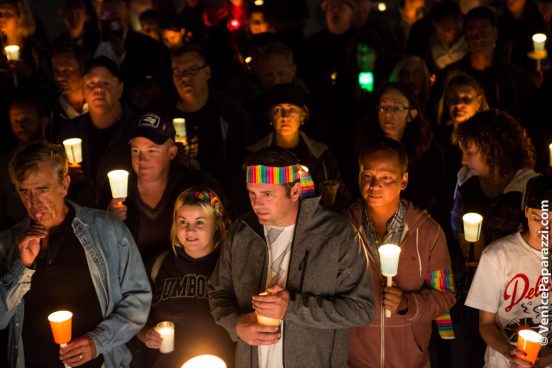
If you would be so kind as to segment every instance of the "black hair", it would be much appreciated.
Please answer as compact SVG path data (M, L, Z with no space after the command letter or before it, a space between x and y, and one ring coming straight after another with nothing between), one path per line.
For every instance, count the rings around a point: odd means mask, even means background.
M86 64L89 60L89 54L87 50L77 44L73 42L66 42L59 44L54 47L51 53L52 60L54 56L65 54L70 54L76 60L79 65L81 74L82 73Z
M497 19L495 11L488 7L484 6L480 6L472 9L466 14L464 22L465 25L469 23L470 21L475 20L485 20L489 21L492 27L496 27L497 23Z
M449 18L456 19L462 15L460 7L456 1L450 0L444 0L436 3L431 7L429 15L430 19L435 22L440 23Z
M408 167L408 155L406 150L402 144L390 138L386 137L381 137L381 138L372 140L365 146L360 150L359 157L359 163L362 164L362 160L369 156L379 152L391 153L396 154L401 167L403 173L407 171Z

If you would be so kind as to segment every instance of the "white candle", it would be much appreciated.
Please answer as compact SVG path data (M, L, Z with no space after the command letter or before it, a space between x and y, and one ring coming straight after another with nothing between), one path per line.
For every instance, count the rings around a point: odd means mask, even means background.
M464 237L467 242L471 242L473 243L479 240L482 224L483 218L480 214L476 213L466 213L463 217Z
M384 244L378 248L378 252L380 257L380 265L382 274L387 277L387 286L390 287L392 286L392 277L396 276L398 270L398 266L401 248L394 244ZM391 318L391 311L386 309L385 314L386 318Z
M70 164L77 164L82 162L82 145L81 147L82 140L79 138L71 138L63 141L63 144Z
M107 173L109 180L113 198L127 198L128 177L129 173L125 170L114 170Z
M186 140L187 138L186 128L185 123L185 119L183 118L174 118L173 121L173 125L175 129L177 139Z
M549 146L550 155L549 162L550 160L549 165L550 166L552 167L552 142Z
M163 340L159 349L161 353L171 353L174 349L174 340L175 332L174 323L167 321L161 322L156 325L155 329L161 336Z
M6 56L9 61L14 61L19 60L20 56L20 47L17 45L7 45L9 46L5 46L5 48Z
M532 37L534 48L535 53L540 53L544 51L545 43L545 42L547 38L545 34L541 33L537 33L532 36Z
M213 355L201 355L193 358L187 361L181 368L226 368L227 366L224 361L220 358Z
M384 244L378 248L378 250L380 257L381 271L384 276L392 277L397 274L399 258L401 249L400 247L394 244Z

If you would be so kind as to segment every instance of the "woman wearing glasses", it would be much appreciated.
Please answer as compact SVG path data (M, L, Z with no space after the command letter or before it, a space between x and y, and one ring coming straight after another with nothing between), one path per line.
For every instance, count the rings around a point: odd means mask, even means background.
M361 128L359 145L363 145L372 138L384 135L403 144L408 154L409 165L408 170L409 177L408 186L400 195L411 201L414 205L422 209L427 209L443 228L447 229L450 192L446 177L446 166L442 150L434 140L429 122L422 116L414 93L405 84L393 83L384 87L379 94L376 115L371 117Z
M351 196L342 179L336 160L325 144L312 140L300 129L308 117L308 109L306 103L306 97L302 88L292 84L279 84L268 91L267 100L267 113L273 131L247 149L252 153L267 146L278 146L289 150L298 157L302 165L307 167L312 177L318 192L322 195L321 204L330 207L341 209L350 204Z

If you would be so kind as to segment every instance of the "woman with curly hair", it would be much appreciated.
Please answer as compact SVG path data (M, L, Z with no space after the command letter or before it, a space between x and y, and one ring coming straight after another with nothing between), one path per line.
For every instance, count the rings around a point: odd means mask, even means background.
M459 145L462 152L462 167L458 173L452 215L452 224L455 235L462 234L462 215L468 212L477 212L484 217L481 233L486 245L515 231L516 231L524 218L521 206L526 184L529 179L535 175L535 149L525 129L510 115L501 111L496 110L478 113L466 122L459 125L453 138L454 143Z
M478 310L464 306L464 299L469 288L482 250L485 246L518 230L524 218L522 203L527 182L533 177L537 175L533 169L535 165L535 150L524 128L509 114L496 110L477 113L467 121L459 125L453 137L453 142L459 146L462 152L462 168L458 171L451 221L454 239L463 251L465 259L471 253L467 249L474 248L473 259L468 258L464 268L461 272L457 271L455 275L458 287L457 304L453 310L454 333L459 337L452 344L452 359L456 362L465 362L466 366L484 366L483 358L486 346L479 333L478 324ZM469 245L464 238L462 216L469 212L476 212L483 216L480 240L475 245Z

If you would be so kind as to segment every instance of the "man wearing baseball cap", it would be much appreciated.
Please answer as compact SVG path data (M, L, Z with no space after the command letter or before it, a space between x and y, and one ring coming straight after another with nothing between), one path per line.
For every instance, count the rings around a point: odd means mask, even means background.
M127 198L112 198L108 186L102 191L104 208L107 202L107 209L126 223L135 239L147 270L159 254L166 250L171 249L170 230L172 219L172 207L177 196L185 189L192 186L196 187L207 186L212 184L202 172L177 164L175 160L179 151L174 141L175 130L171 121L153 113L148 113L141 116L136 126L130 135L130 146L132 169L132 173L129 178L128 193Z

